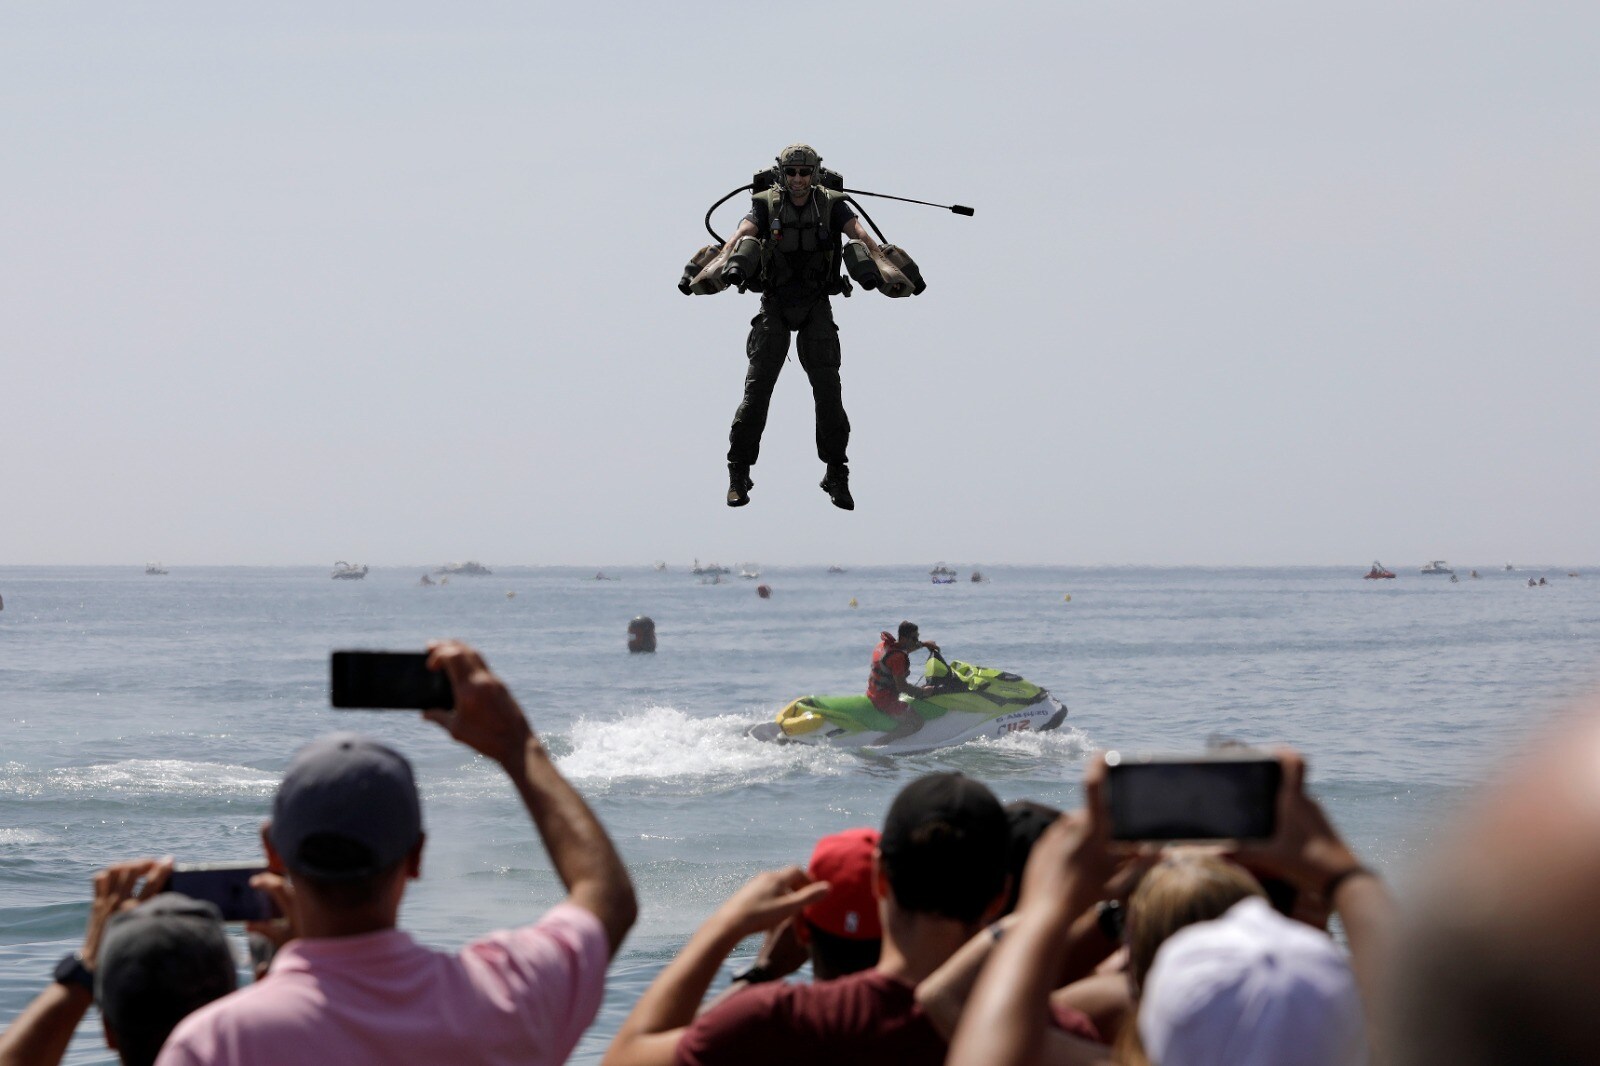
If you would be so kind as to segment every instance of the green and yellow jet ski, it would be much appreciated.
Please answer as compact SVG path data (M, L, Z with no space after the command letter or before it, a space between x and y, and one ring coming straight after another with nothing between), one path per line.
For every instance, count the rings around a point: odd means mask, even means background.
M924 721L920 730L884 745L878 742L899 724L876 707L865 695L799 697L784 707L773 721L752 726L746 733L757 740L851 747L871 747L883 753L913 753L960 744L981 736L1000 738L1014 733L1051 731L1063 724L1068 709L1046 690L1014 674L963 662L929 658L922 681L940 688L936 695L912 699L901 697Z

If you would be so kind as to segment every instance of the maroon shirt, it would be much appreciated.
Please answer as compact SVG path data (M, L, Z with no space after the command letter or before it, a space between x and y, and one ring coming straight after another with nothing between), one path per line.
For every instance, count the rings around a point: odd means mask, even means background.
M760 1064L764 1066L883 1066L894 1064L941 1066L948 1047L915 1001L914 988L872 969L826 982L807 984L766 983L739 993L697 1018L678 1041L675 1066L706 1066Z

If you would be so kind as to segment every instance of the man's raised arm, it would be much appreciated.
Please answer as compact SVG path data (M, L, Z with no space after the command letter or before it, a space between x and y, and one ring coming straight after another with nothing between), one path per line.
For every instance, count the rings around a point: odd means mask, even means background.
M593 913L604 925L613 957L637 915L637 903L628 872L601 824L575 789L562 777L523 712L501 679L491 672L480 655L464 643L451 641L432 644L428 666L448 673L455 697L454 711L425 711L425 716L445 727L454 738L500 764L518 791L566 889L569 901Z

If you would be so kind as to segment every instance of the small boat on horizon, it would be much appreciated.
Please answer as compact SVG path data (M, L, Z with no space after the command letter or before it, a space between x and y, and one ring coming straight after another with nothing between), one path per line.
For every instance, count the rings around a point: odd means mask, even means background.
M1433 560L1419 570L1423 574L1444 575L1453 575L1454 571L1449 568L1445 560Z
M1397 575L1383 566L1380 561L1374 560L1372 567L1364 576L1365 579L1394 579Z
M333 579L352 580L364 579L368 572L368 567L364 564L353 564L343 561L336 561L334 568L330 575Z
M475 561L467 561L458 563L450 563L436 569L434 573L439 575L488 576L493 573L490 569Z
M166 575L170 572L158 562L146 563L144 574L155 576Z

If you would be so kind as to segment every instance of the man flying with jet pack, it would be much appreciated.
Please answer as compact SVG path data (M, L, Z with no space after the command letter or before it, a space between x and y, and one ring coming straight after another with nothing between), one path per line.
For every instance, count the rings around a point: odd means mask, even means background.
M719 243L706 246L690 261L678 286L685 293L713 294L730 286L761 292L761 305L747 340L748 367L743 396L730 430L728 507L739 507L749 503L750 469L757 459L772 393L789 351L789 333L796 333L799 360L810 381L815 403L817 453L827 468L821 486L836 507L853 511L846 452L851 428L843 405L840 378L841 351L829 297L834 294L850 295L850 282L839 272L842 264L862 286L892 296L916 295L926 289L914 262L896 247L874 239L855 212L841 176L821 167L821 156L808 144L793 144L779 152L775 167L717 202L707 214L707 229ZM753 191L752 208L726 243L710 227L711 210L746 188ZM949 210L970 215L973 209L956 206ZM841 246L840 233L857 242Z

